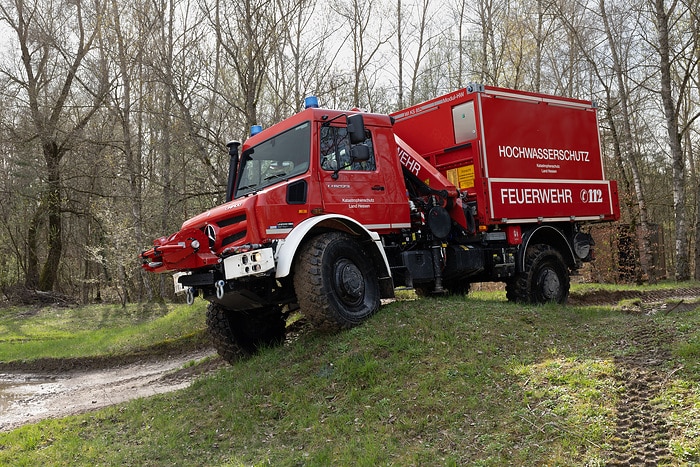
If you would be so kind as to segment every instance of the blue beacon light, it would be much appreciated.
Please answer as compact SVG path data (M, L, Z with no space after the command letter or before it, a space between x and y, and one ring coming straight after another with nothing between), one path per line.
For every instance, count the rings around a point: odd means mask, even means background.
M305 109L312 108L317 108L319 107L318 98L315 96L307 96L304 101Z

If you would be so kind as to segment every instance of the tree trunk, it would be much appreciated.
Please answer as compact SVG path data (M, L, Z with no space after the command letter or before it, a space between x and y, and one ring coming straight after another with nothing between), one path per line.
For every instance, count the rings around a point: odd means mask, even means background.
M686 201L684 159L678 127L678 116L672 93L672 85L669 37L669 12L665 10L664 0L655 0L656 25L658 36L658 49L660 61L660 91L666 123L666 127L672 162L673 193L675 234L675 277L679 282L690 279L688 237L686 218Z
M398 58L398 81L397 85L398 93L397 107L400 109L404 108L403 83L403 63L404 57L403 46L402 25L403 21L402 14L402 0L397 0L397 48Z
M700 164L700 154L697 154L695 160L691 160L693 168L695 168L693 176L695 181L695 220L694 269L694 280L700 280L700 170L698 170L697 164ZM695 52L696 64L700 64L700 14L696 8L691 16L692 20L693 40ZM688 131L686 138L688 150L692 159L694 153L690 136ZM700 81L697 74L695 76L695 84L696 88L700 89ZM700 8L700 2L696 1L695 5Z
M131 206L132 223L134 231L134 240L137 245L145 245L143 230L142 171L141 157L137 145L133 140L131 119L132 113L132 88L131 71L127 58L127 46L125 42L119 17L120 6L116 0L112 0L112 13L117 43L117 60L123 87L121 101L117 100L115 104L121 125L122 137L122 149L125 156L125 165L128 173L129 187L129 198ZM149 279L144 271L139 268L140 281L146 291L147 299L152 300L152 290ZM127 281L126 271L124 270L123 282Z
M37 288L39 281L39 276L38 241L37 237L42 219L42 208L40 204L31 219L27 232L26 245L27 250L26 255L25 286L30 289Z
M693 176L695 183L694 189L695 205L695 226L694 233L695 231L694 252L694 271L693 278L696 280L700 280L700 175L695 164L690 165L695 168L693 171ZM687 140L690 149L690 137L688 132Z
M46 192L44 198L48 221L48 249L47 256L39 276L38 289L44 291L52 291L58 275L58 270L62 254L62 198L60 165L62 153L55 142L46 142L43 148L44 156L47 167L48 176Z
M409 105L415 105L417 100L417 95L419 83L418 79L420 75L420 69L427 41L426 38L427 23L429 12L429 0L423 0L422 5L420 5L419 16L419 20L418 41L411 81L410 98Z
M173 201L175 196L171 171L172 157L172 139L171 130L172 122L170 117L173 113L173 97L171 88L167 88L164 97L164 110L162 118L162 128L163 128L161 145L162 159L162 194L163 198L161 216L161 231L165 232L169 231L171 219L173 215ZM167 20L163 26L164 30L162 36L164 42L163 47L166 52L164 57L166 72L171 78L174 73L173 69L174 37L173 24L175 11L174 2L170 0L168 4ZM161 275L159 279L160 296L164 297L172 292L172 282ZM150 288L147 288L149 302L152 298Z

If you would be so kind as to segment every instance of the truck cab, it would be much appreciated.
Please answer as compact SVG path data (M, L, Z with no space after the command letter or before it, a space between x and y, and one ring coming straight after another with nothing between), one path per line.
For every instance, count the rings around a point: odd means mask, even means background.
M367 114L361 115L361 136L353 140L348 129L347 117L352 115L341 112L310 108L260 133L251 136L241 148L231 200L185 222L183 228L203 229L207 233L212 251L219 253L248 244L266 244L283 239L304 220L324 214L338 214L355 218L365 227L380 234L396 232L409 227L409 206L390 118L385 115Z

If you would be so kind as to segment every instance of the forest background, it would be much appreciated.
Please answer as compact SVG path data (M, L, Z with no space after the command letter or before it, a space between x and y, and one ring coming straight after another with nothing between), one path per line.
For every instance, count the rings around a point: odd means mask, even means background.
M171 278L144 274L137 256L154 238L175 232L183 220L223 201L228 163L226 141L244 140L252 124L268 126L300 110L305 95L317 95L324 108L359 107L384 114L475 82L592 100L597 103L608 177L619 180L623 219L613 232L627 232L636 268L626 278L643 281L700 279L700 0L214 0L0 0L0 287L4 290L18 286L63 293L87 302L98 300L138 301L159 299L172 294Z

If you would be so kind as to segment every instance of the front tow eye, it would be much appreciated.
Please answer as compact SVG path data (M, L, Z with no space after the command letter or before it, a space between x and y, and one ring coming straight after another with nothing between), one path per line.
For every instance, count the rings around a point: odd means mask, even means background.
M222 299L224 295L224 288L225 284L224 280L219 280L215 285L216 289L216 293L217 299Z

